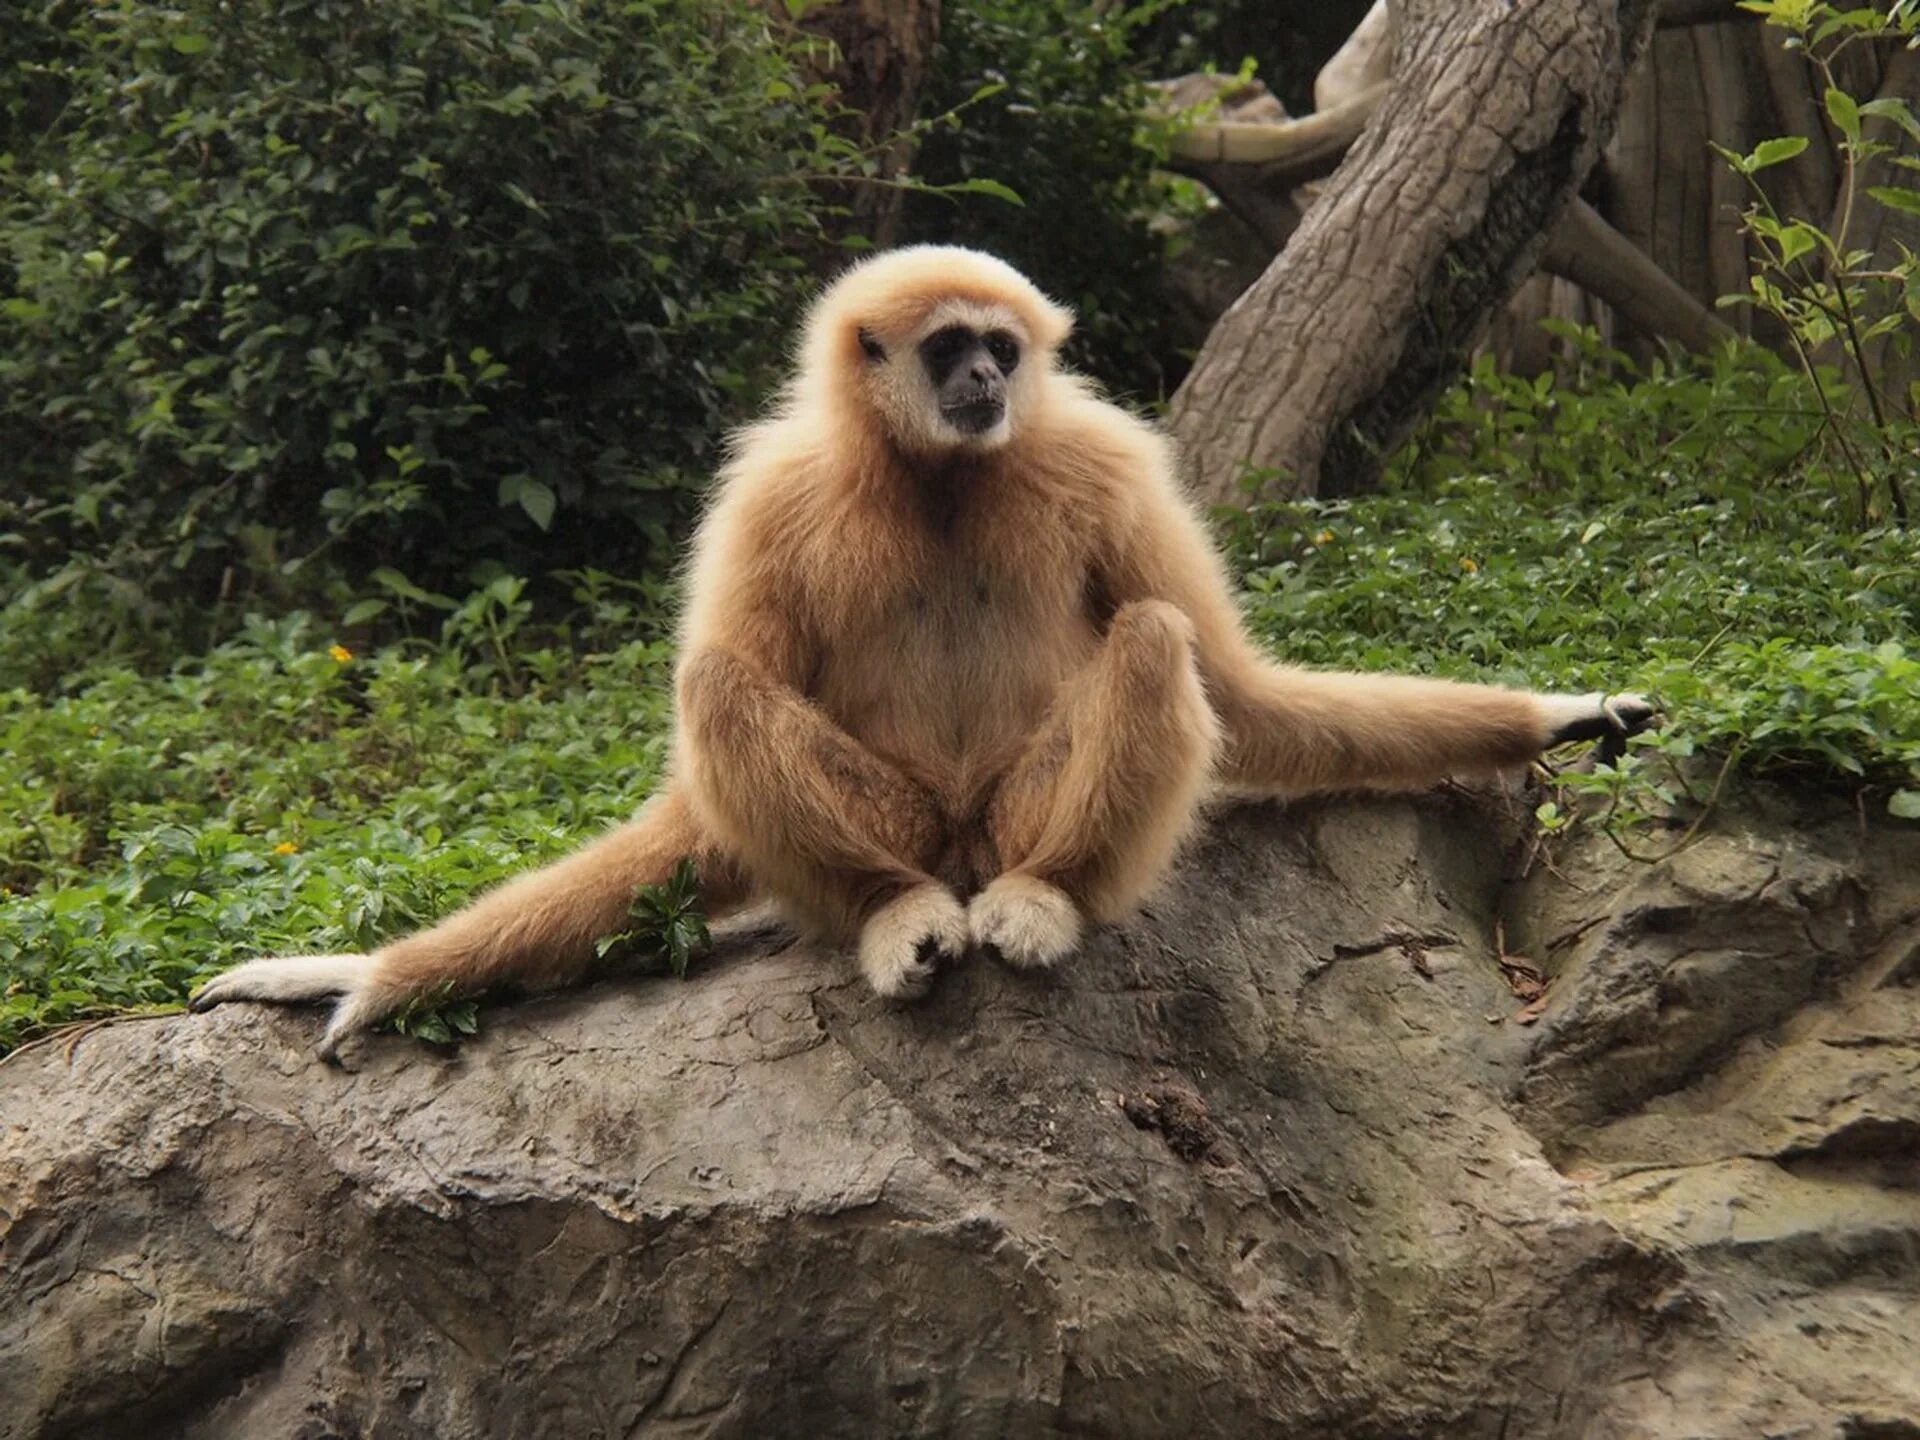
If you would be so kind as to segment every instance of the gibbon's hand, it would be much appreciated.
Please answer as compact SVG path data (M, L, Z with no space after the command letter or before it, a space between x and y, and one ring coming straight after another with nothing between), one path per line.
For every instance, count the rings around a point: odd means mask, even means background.
M1609 696L1596 693L1585 696L1542 697L1554 726L1548 737L1548 747L1577 740L1598 740L1597 757L1602 763L1612 764L1625 752L1625 739L1646 729L1658 712L1652 703L1639 694L1627 693Z

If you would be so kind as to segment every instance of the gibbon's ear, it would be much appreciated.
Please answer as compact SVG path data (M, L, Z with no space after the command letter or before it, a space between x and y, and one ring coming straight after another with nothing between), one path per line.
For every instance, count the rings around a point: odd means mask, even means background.
M875 362L884 362L886 358L886 351L879 341L867 329L863 327L857 330L857 338L862 349L868 359Z

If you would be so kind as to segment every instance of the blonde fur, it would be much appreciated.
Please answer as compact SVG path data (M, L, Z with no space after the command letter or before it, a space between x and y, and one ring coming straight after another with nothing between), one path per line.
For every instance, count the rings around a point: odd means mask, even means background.
M1308 672L1270 664L1244 633L1224 566L1180 491L1166 440L1054 363L1072 318L1003 261L952 247L921 247L878 255L846 273L820 299L807 322L797 374L769 417L738 434L693 547L676 685L675 763L665 789L632 823L561 863L503 886L432 930L395 942L355 968L303 958L255 963L215 982L200 998L287 1000L345 992L323 1049L427 990L565 984L590 967L596 937L618 926L635 885L662 880L682 854L697 856L710 915L770 896L807 929L857 946L863 971L879 993L910 998L970 940L1020 965L1050 964L1078 943L1083 921L1122 917L1163 874L1211 785L1288 795L1335 788L1420 785L1457 771L1524 763L1568 723L1615 718L1601 697L1562 698L1420 679ZM947 426L915 347L952 324L1009 332L1023 351L1007 381L1005 418L981 435Z

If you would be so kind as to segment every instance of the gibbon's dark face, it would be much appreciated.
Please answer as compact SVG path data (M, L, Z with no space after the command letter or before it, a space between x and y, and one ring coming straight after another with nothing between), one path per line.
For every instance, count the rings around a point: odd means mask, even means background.
M1017 337L1000 328L979 332L968 326L956 324L943 328L922 341L917 352L936 394L943 421L966 436L983 436L997 427L1006 415L1007 381L1022 359Z

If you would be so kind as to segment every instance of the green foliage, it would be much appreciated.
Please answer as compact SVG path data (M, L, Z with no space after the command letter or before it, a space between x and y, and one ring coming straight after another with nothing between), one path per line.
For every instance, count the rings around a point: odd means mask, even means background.
M293 0L233 6L220 0L31 0L0 29L0 113L20 124L21 148L0 158L0 440L9 470L0 492L0 543L51 589L94 576L99 595L132 610L163 589L260 595L279 608L322 568L357 575L382 562L435 587L462 580L477 559L534 570L585 558L630 565L663 537L712 468L719 436L765 385L809 279L797 255L821 241L824 206L815 183L851 163L826 130L823 91L805 86L753 0Z
M627 927L596 940L596 956L621 963L662 964L677 978L685 979L690 963L707 955L712 941L700 901L697 866L691 857L682 857L665 883L638 885L629 906Z
M1920 457L1920 386L1897 395L1885 375L1884 355L1911 356L1914 321L1920 321L1920 258L1902 244L1892 259L1848 243L1860 220L1863 168L1882 157L1894 168L1920 172L1920 156L1899 153L1901 141L1920 142L1920 122L1905 99L1887 94L1861 103L1840 86L1837 64L1850 47L1891 40L1913 43L1920 32L1920 7L1904 0L1886 10L1838 7L1815 0L1744 0L1741 6L1787 32L1789 45L1801 53L1815 72L1841 165L1839 200L1831 218L1783 215L1757 177L1768 168L1793 161L1811 144L1807 136L1767 138L1746 154L1714 147L1732 169L1746 180L1755 198L1743 218L1756 255L1748 295L1725 297L1723 304L1751 304L1780 323L1809 381L1825 420L1818 437L1844 464L1855 482L1855 509L1862 523L1873 523L1888 510L1903 523L1910 517L1904 480ZM1865 187L1864 198L1905 215L1920 213L1920 189L1901 185Z
M1729 349L1708 363L1633 376L1625 360L1579 332L1563 330L1581 349L1572 392L1551 376L1523 381L1481 363L1389 469L1389 493L1364 499L1268 505L1223 516L1246 581L1251 622L1288 658L1309 664L1423 672L1560 690L1648 691L1666 708L1664 728L1636 740L1623 767L1566 783L1602 792L1623 827L1686 798L1704 763L1724 782L1756 774L1893 788L1892 814L1907 814L1920 767L1920 540L1901 527L1848 525L1845 475L1807 483L1796 467L1824 419L1809 382L1763 351Z
M252 620L236 638L157 677L69 655L67 674L55 688L0 690L0 928L0 1051L51 1025L114 1009L178 1003L196 982L259 954L364 951L443 915L498 879L564 853L603 825L625 818L649 792L665 758L670 650L662 639L634 640L635 610L615 591L603 612L586 612L566 638L500 630L509 664L494 647L499 602L464 602L437 633L357 656L306 615ZM658 615L637 628L659 631Z
M961 0L947 6L922 108L929 115L968 106L951 124L935 124L923 140L915 169L929 186L997 179L1017 192L1024 203L1014 207L990 196L908 195L902 238L968 244L1001 254L1078 312L1080 324L1068 360L1122 393L1152 399L1171 393L1185 367L1170 338L1173 312L1164 277L1165 242L1150 223L1167 206L1170 180L1154 168L1164 157L1164 137L1143 120L1149 98L1135 44L1144 26L1181 0L1157 0L1118 6L1091 0ZM979 104L966 106L971 96L990 84L1004 87Z
M479 1031L478 1002L470 998L455 998L454 986L449 982L434 991L415 997L386 1021L383 1028L436 1045L449 1046L457 1043L458 1039L475 1035Z

